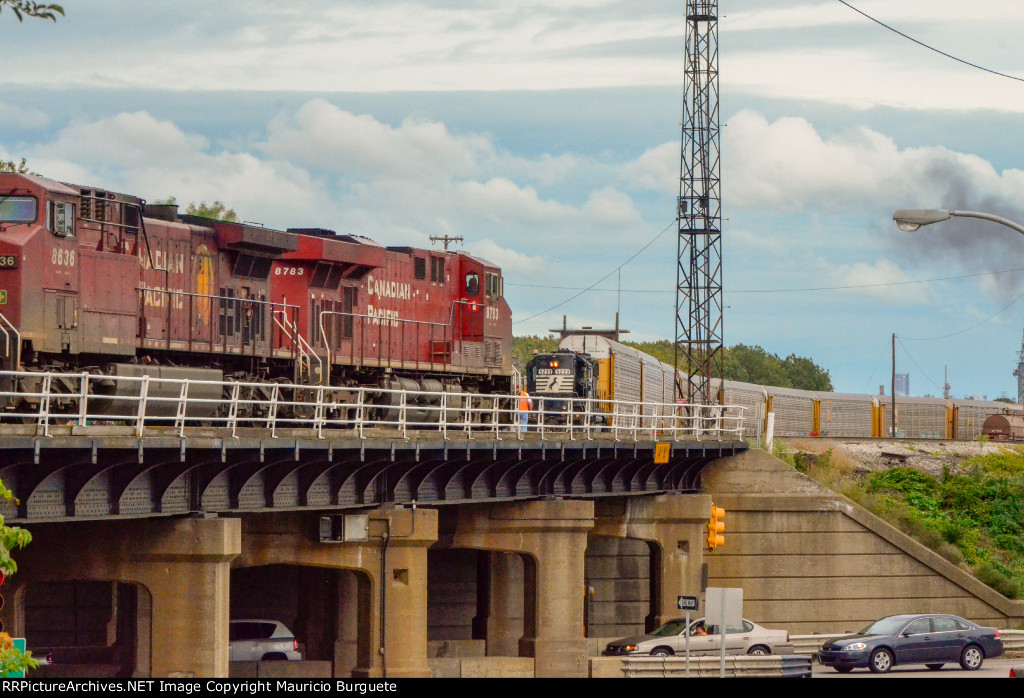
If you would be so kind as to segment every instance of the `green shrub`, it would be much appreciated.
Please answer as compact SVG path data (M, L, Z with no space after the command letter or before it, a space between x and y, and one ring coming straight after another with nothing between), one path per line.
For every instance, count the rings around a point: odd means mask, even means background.
M1008 598L1024 598L1024 448L1008 448L966 460L959 473L947 463L940 478L904 466L865 475L850 467L837 468L837 459L831 450L813 457L789 449L777 439L775 448L780 457L821 484L847 497L957 565L969 569L983 582Z

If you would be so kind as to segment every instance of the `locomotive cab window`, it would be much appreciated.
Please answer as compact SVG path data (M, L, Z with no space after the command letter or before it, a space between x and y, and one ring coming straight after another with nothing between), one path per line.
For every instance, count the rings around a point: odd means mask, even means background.
M485 275L486 295L493 300L498 300L502 297L503 289L502 277L497 274L488 273Z
M35 198L30 196L0 196L0 223L33 223L36 219L37 202Z
M74 232L75 209L74 204L68 203L62 203L50 201L47 205L46 212L46 226L49 231L60 237L74 237Z
M474 296L478 294L479 290L479 275L475 272L468 272L465 277L465 294L468 296Z
M421 280L426 278L426 262L425 258L419 257L414 257L414 274L416 279Z

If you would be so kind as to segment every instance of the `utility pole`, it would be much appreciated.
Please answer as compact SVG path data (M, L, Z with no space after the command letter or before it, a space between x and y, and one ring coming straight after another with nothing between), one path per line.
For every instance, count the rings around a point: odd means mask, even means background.
M463 237L461 236L450 237L446 235L442 236L429 236L430 241L435 242L439 242L443 243L445 251L448 251L448 247L450 242L456 242L460 243L463 242Z
M1013 374L1018 379L1018 390L1017 403L1024 403L1024 338L1022 338L1022 343L1020 351L1018 355L1018 362L1017 367Z
M895 381L895 332L892 335L892 362L891 385L891 407L892 405L891 434L892 438L896 438L896 431L897 427L896 418L896 404Z
M676 331L674 346L675 366L692 375L688 380L677 379L677 397L689 404L716 404L721 396L712 394L711 378L723 378L724 352L723 337L719 98L718 75L718 0L686 0L686 26L684 66L684 98L681 143L680 191L677 203L678 240L677 246Z

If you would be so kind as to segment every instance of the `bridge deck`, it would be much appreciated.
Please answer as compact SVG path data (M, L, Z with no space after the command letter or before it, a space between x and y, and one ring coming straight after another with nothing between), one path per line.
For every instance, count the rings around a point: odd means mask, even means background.
M34 425L3 425L0 429L0 478L20 499L20 504L0 504L0 512L9 522L23 522L294 509L326 510L398 503L446 504L524 499L546 496L586 497L698 490L700 472L709 461L747 449L741 440L616 440L611 433L594 433L590 439L571 438L570 433L497 433L498 438L484 439L479 435L452 433L444 440L436 430L367 428L361 437L353 430L279 429L273 438L263 429L245 429L189 428L182 437L175 429L150 428L142 438L133 434L132 427L51 425L48 436L38 436Z

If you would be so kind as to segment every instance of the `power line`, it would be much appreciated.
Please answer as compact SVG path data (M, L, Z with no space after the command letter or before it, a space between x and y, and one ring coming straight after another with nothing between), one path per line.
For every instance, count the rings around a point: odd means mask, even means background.
M842 4L873 22L896 34L925 48L946 57L971 67L999 76L1018 81L1024 82L1024 78L1019 77L999 72L965 60L931 46L892 27L860 10L844 0L837 0Z
M968 332L988 322L1004 312L1023 298L1024 298L1024 293L1022 293L996 313L981 321L971 326L955 332L938 337L926 338L903 338L909 341L932 341L944 339Z
M638 256L660 238L671 228L675 225L675 221L673 221L657 235L621 264L590 286L582 290L578 293L545 310L518 321L513 322L514 325L522 323L546 314L574 300L589 291L593 290L595 286L607 279Z
M896 339L907 356L911 361L925 377L930 382L939 390L943 390L943 388L938 385L918 363L910 353L903 343L900 337L896 335Z
M743 289L726 291L727 294L755 294L812 292L832 290L845 290L929 283L939 281L959 280L1010 273L1024 272L1024 268L1017 268L980 273L916 280L835 286L795 288L777 289ZM589 287L575 287L537 284L507 283L506 286L526 288L537 288L561 290L633 293L640 294L655 294L674 293L670 290L645 289L595 288L596 283Z

